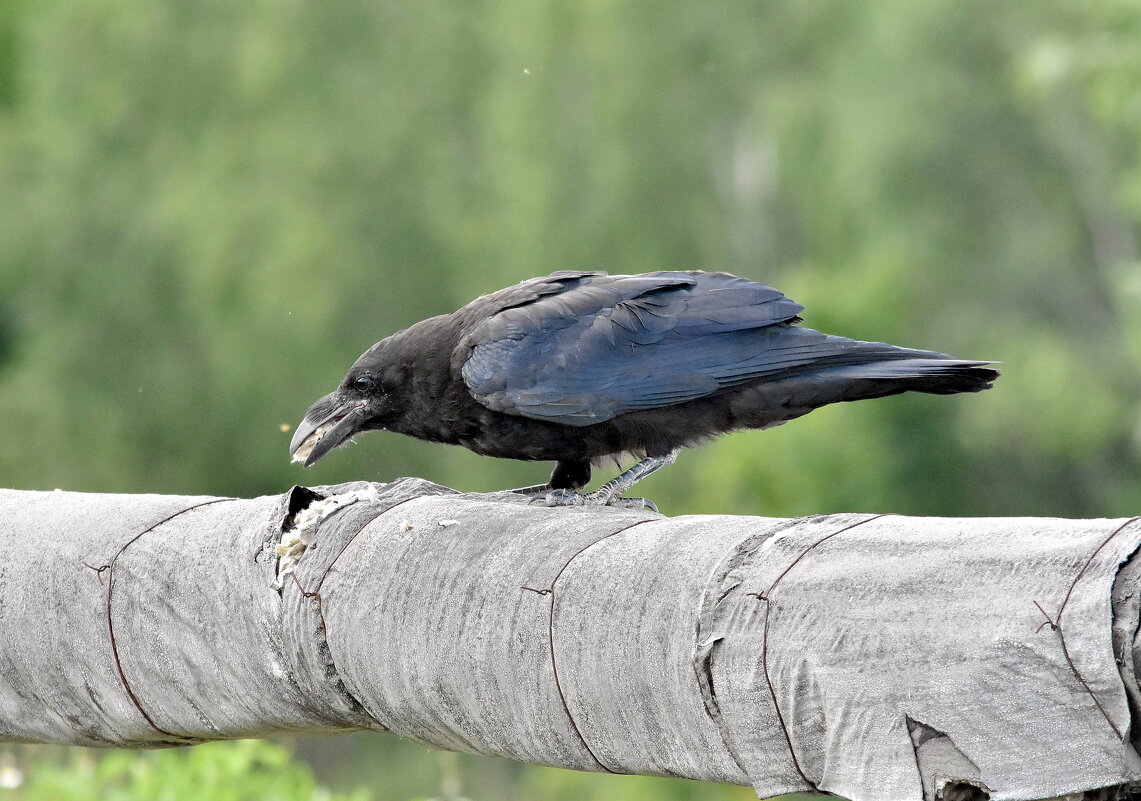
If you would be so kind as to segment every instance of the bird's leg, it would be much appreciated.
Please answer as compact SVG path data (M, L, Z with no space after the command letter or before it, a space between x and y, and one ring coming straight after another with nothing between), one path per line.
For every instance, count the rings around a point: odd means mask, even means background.
M602 502L607 502L613 497L623 495L639 481L662 468L673 464L680 452L676 449L663 456L647 458L639 462L612 480L604 484L593 493L589 493L588 497L598 498Z
M597 490L584 496L595 502L605 504L612 504L616 501L642 501L646 507L657 511L656 506L646 499L626 499L622 496L642 479L659 470L674 463L678 455L678 450L676 449L663 456L647 458L634 465L612 480L604 484Z
M545 497L546 504L554 506L592 504L621 506L635 508L645 508L657 511L656 505L644 498L624 498L624 493L631 489L637 482L660 469L673 463L677 459L678 449L659 457L650 457L637 463L614 479L606 483L594 492L582 494L567 490L551 490Z

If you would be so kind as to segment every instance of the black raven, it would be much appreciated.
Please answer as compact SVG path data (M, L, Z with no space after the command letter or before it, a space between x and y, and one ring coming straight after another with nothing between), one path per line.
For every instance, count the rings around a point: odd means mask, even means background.
M830 403L880 397L908 391L943 394L986 390L999 374L984 361L963 361L943 354L827 335L798 325L803 308L775 289L725 273L695 271L616 275L599 272L560 271L480 297L454 313L426 319L373 345L355 362L337 390L312 404L289 445L293 459L308 466L359 432L384 429L431 441L462 445L481 455L557 462L547 484L520 489L558 505L583 503L640 504L642 500L621 497L641 478L673 461L679 449L732 430L773 427ZM590 481L592 463L631 454L643 460L592 494L577 493Z

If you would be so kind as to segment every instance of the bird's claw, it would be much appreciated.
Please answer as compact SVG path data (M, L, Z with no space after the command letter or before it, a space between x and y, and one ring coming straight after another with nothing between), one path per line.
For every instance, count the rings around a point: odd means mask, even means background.
M608 505L631 509L651 511L655 513L660 514L659 510L655 503L647 498L640 497L634 498L616 497L607 502Z
M560 506L579 506L588 503L586 496L569 489L549 489L544 492L535 494L530 497L529 503L533 504L538 503L547 506L555 507Z
M544 493L533 496L530 502L543 504L552 507L571 506L604 505L630 509L658 511L656 504L645 498L628 498L612 493L598 491L590 493L581 493L568 489L552 489Z

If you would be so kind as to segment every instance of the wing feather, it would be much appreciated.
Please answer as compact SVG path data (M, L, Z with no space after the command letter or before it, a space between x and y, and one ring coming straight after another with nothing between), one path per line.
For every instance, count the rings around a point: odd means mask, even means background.
M772 288L730 275L694 271L609 276L604 273L559 273L519 285L532 284L508 305L473 322L461 341L462 376L475 399L496 411L580 426L604 421L628 411L645 410L685 402L759 378L827 365L859 365L871 360L944 357L940 354L849 340L794 326L802 307Z

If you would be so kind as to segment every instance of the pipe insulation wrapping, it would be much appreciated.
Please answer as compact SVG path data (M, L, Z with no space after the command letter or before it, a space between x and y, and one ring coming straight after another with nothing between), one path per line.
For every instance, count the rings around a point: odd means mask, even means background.
M794 791L829 792L859 801L937 798L950 784L970 783L996 799L1032 799L1141 780L1132 721L1141 699L1136 668L1139 608L1141 521L1113 520L923 518L850 514L787 519L718 515L665 518L651 512L598 507L549 508L509 494L463 495L414 478L386 484L355 483L248 499L0 490L0 739L141 748L291 732L390 731L429 745L575 769L688 777L750 785L763 797Z

